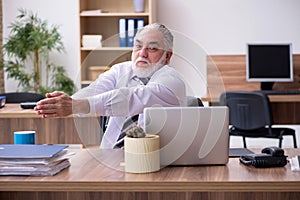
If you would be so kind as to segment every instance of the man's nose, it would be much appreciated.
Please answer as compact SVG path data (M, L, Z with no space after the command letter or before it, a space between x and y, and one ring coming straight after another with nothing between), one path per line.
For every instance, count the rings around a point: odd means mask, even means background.
M139 55L142 57L146 57L144 58L148 57L148 52L146 47L144 47L140 50Z

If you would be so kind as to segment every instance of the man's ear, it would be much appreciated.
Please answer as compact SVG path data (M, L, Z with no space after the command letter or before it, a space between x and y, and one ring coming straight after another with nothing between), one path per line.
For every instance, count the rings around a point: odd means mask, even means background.
M173 54L173 52L169 51L167 51L166 56L166 63L164 64L169 64L171 58Z

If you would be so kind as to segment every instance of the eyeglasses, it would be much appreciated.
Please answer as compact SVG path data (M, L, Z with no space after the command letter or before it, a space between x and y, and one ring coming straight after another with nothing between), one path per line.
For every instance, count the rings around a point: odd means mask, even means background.
M152 42L147 45L148 46L143 46L140 42L136 41L138 42L135 42L133 49L133 51L140 51L144 49L148 52L152 53L156 52L160 50L165 50L157 43L159 42Z

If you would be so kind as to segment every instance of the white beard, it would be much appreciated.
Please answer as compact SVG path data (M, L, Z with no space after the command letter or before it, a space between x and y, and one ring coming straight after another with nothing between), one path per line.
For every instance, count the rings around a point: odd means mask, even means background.
M136 75L138 77L142 78L151 77L156 71L162 67L162 65L156 65L158 64L150 65L149 66L145 68L139 67L138 68L134 62L132 66L133 74Z
M162 56L160 60L156 63L155 64L151 64L147 59L142 58L138 58L132 65L133 75L137 75L135 76L142 78L150 77L158 70L163 66L165 65L164 62L165 64L166 51ZM147 63L149 65L146 67L137 67L136 65L138 61L142 61Z

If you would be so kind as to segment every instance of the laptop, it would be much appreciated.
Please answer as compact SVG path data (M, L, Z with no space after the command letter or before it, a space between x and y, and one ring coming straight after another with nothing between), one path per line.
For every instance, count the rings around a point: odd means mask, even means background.
M144 129L147 134L158 134L160 137L160 161L162 167L170 165L224 165L228 162L229 156L229 135L228 131L229 123L229 111L227 106L212 106L210 107L153 107L144 109Z

